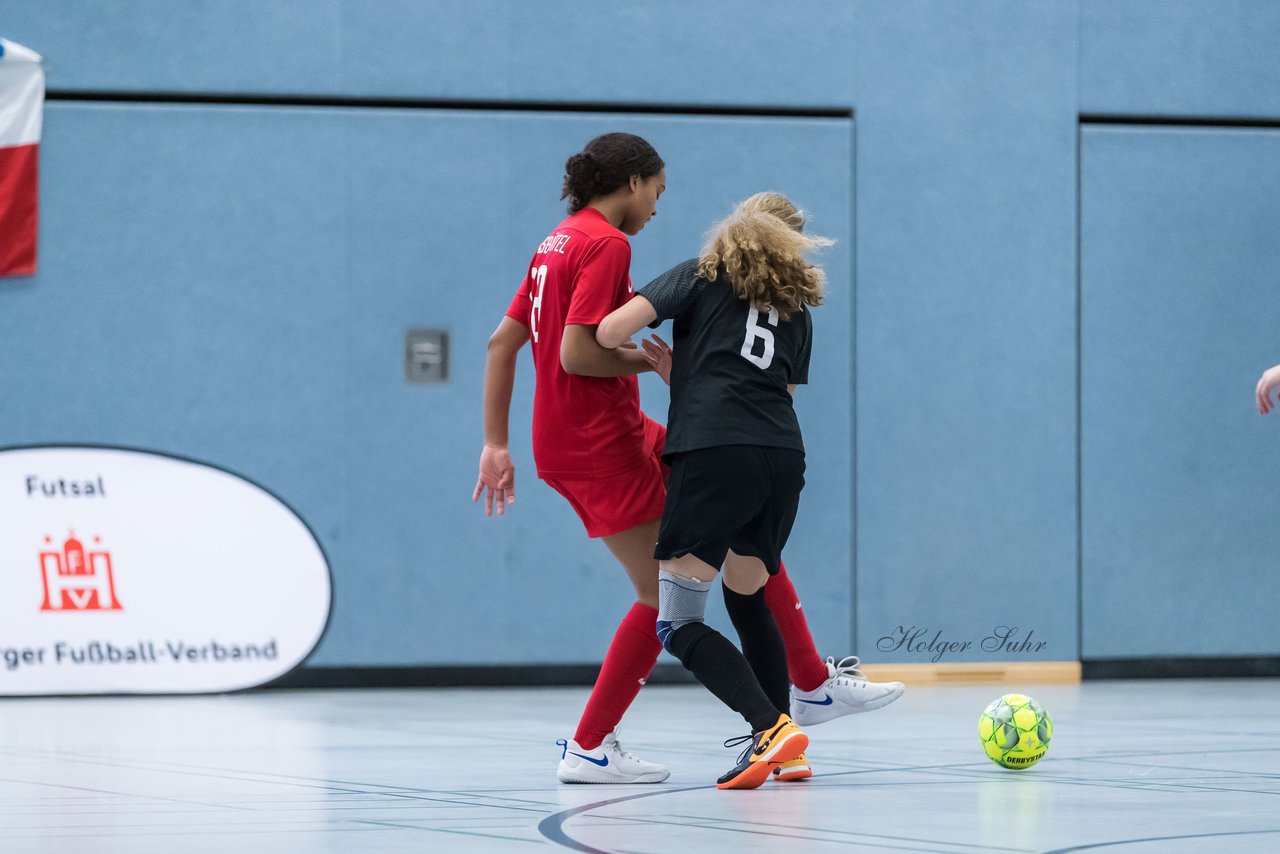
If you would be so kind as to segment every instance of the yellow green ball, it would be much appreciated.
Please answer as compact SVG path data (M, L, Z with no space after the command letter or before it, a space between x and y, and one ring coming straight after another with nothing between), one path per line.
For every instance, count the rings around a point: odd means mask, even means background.
M986 755L995 763L1008 769L1023 770L1037 763L1044 755L1052 738L1053 726L1048 712L1033 698L1020 694L1006 694L991 702L983 711L978 722L979 737Z

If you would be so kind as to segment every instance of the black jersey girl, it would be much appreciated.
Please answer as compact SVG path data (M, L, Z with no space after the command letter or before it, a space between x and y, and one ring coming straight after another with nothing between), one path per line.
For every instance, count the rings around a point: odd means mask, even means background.
M737 765L718 780L719 788L755 788L763 783L775 767L802 754L809 740L787 714L787 669L782 640L764 602L763 586L776 571L795 518L805 470L804 445L791 397L797 384L806 383L813 335L809 308L823 302L824 273L803 254L832 241L803 234L804 217L788 199L777 193L760 193L744 201L712 231L701 254L661 275L599 324L596 340L605 347L618 347L644 326L674 319L674 352L645 347L658 369L670 357L671 400L664 457L672 467L655 556L660 562L658 633L664 645L716 696L744 717L754 733ZM708 590L722 565L726 589L744 601L730 610L747 656L703 621Z

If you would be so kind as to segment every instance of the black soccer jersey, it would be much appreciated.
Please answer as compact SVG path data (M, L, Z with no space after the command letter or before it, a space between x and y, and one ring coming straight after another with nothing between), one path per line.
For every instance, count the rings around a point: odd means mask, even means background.
M674 319L673 362L670 387L671 398L664 456L709 447L743 444L804 450L801 432L787 385L807 383L812 339L812 316L805 306L782 322L776 310L761 311L736 295L722 273L714 283L697 275L697 259L688 260L659 276L638 292L653 305L658 315L652 327L667 319Z

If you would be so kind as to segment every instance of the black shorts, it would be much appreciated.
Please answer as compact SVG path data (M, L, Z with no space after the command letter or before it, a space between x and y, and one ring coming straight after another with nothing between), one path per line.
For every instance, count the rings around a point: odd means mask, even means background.
M690 554L719 569L730 549L741 555L760 558L771 576L778 572L782 552L795 521L800 495L804 485L805 457L801 450L748 445L729 445L673 454L655 559L668 560Z

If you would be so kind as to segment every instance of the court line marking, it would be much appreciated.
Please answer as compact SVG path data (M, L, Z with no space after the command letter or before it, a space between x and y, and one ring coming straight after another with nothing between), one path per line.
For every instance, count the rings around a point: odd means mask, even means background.
M538 823L538 830L549 842L589 854L612 854L607 850L595 848L570 837L564 827L565 823L576 816L601 808L635 800L688 791L709 791L713 786L705 785L665 789L620 797L578 806L549 815ZM1024 852L1032 849L1006 848L931 840L919 840L907 837L899 837L871 834L856 834L880 840L891 840L905 842L921 842L936 846L947 846L941 849L904 848L904 850L920 850L951 851L957 848L991 851L1005 851ZM856 774L883 773L887 771L920 770L956 766L916 766L911 768L883 769L844 772L828 775L815 775L814 780L831 776L845 776ZM764 835L777 836L793 839L815 838L789 834L767 833ZM708 827L707 829L728 830L732 832L761 832L720 827ZM847 835L858 833L853 831L828 831L834 833ZM644 823L658 824L671 823L649 820ZM797 827L797 831L803 833L807 828ZM829 839L815 839L824 842L835 842ZM636 821L631 817L620 817L629 821ZM767 826L784 827L781 825L762 825ZM881 842L877 842L882 847L887 847ZM762 823L748 823L756 826Z
M1270 830L1242 831L1231 831L1216 833L1192 834L1142 838L1096 843L1057 849L1044 852L1044 854L1069 854L1075 852L1101 848L1143 843L1148 842L1214 838L1249 835L1270 834L1280 833L1280 828Z

